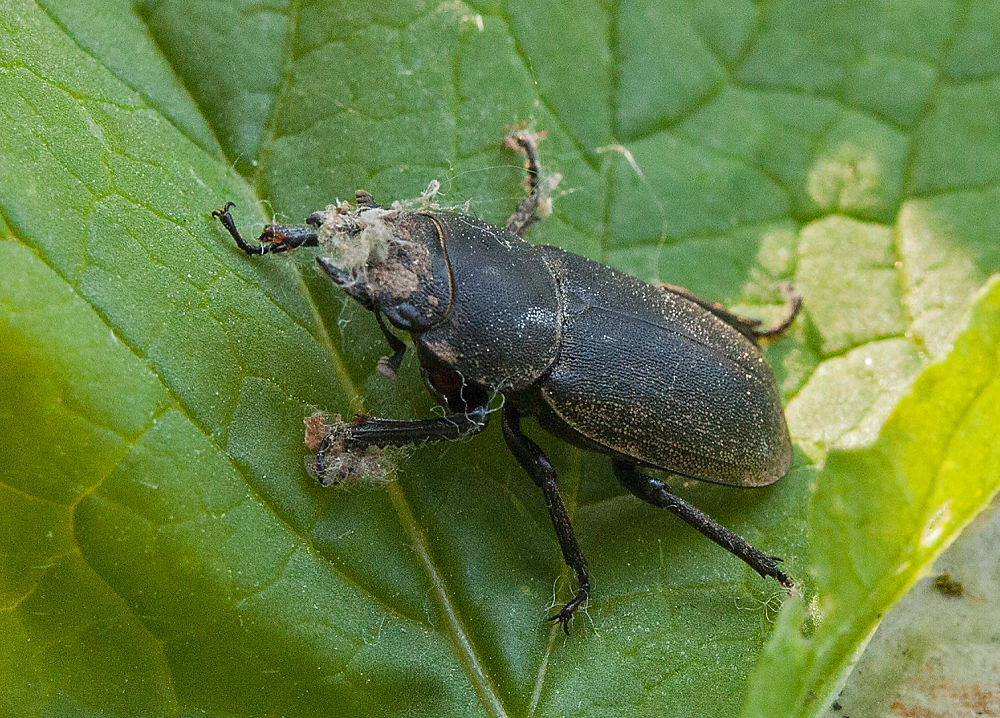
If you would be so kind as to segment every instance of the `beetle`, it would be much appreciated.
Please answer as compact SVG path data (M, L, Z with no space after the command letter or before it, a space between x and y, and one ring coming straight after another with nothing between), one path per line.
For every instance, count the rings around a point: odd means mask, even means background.
M245 253L258 256L308 246L321 247L317 262L337 286L372 313L394 354L379 366L388 375L397 370L408 346L385 323L411 335L425 386L447 411L444 417L401 421L362 415L327 431L316 447L315 469L321 483L336 483L329 466L332 452L453 440L479 433L488 425L490 398L503 394L502 433L509 450L541 490L566 563L576 575L576 594L548 620L558 621L566 632L574 612L588 601L591 580L557 484L555 470L542 449L522 431L522 419L530 417L551 434L577 447L611 456L615 475L630 492L655 506L667 509L766 577L772 577L788 589L795 585L777 562L673 492L665 482L641 471L651 469L735 487L762 487L779 480L790 468L792 448L775 380L758 347L757 339L780 335L794 320L802 300L790 289L789 310L777 324L767 328L672 285L653 285L560 248L526 243L522 235L537 216L541 191L535 134L521 130L507 137L506 144L524 153L529 191L503 229L468 216L427 207L381 206L364 190L357 191L355 207L344 202L308 216L305 226L268 224L255 245L241 238L230 213L232 202L213 213Z

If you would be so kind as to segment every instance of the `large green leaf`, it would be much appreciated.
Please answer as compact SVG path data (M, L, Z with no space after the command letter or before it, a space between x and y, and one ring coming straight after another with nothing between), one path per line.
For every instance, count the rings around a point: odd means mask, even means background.
M784 714L801 715L824 708L840 677L838 669L858 650L858 641L873 632L883 613L921 573L933 557L995 492L1000 469L1000 449L994 441L1000 395L1000 281L993 281L976 306L968 328L960 335L949 358L924 372L884 426L880 436L869 448L832 451L817 479L809 515L810 536L823 538L810 546L817 595L810 607L814 626L808 636L801 635L802 605L792 601L784 608L778 628L758 666L745 715L766 717Z
M994 689L998 672L997 630L1000 623L1000 554L994 549L1000 542L1000 503L995 498L989 508L979 515L935 562L931 573L914 585L879 625L825 718L856 715L880 718L925 712L953 715L969 712L985 715L1000 713L1000 697Z
M567 715L708 715L817 713L879 617L995 489L1000 479L982 432L996 422L997 289L983 295L959 341L954 338L978 290L999 266L1000 134L1000 11L994 3L737 3L731 2L388 4L253 2L10 0L0 13L0 338L0 429L7 439L0 467L0 712L16 715ZM552 213L530 238L572 249L649 279L673 282L754 315L777 316L780 280L794 279L807 306L790 335L769 347L798 450L792 473L773 488L751 492L705 485L678 485L683 495L785 563L806 589L772 624L775 587L674 519L625 495L612 481L609 463L534 433L553 458L595 580L593 599L569 641L541 618L571 586L537 489L509 457L495 427L474 441L407 453L386 490L323 491L305 474L302 418L316 409L410 417L432 410L411 358L394 381L373 371L385 347L373 321L325 282L306 257L250 259L235 249L208 212L232 198L246 227L277 214L296 219L362 186L384 199L415 196L434 177L444 182L445 200L501 223L521 193L520 161L499 145L506 126L525 121L548 133L541 152L547 172L561 174Z

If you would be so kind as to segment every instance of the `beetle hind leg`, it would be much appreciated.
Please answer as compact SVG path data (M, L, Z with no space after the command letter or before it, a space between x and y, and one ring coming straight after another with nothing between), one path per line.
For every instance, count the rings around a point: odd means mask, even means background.
M520 414L510 406L504 406L502 418L503 434L509 448L523 468L543 491L547 507L566 563L576 574L578 589L573 598L548 620L560 623L565 633L569 633L568 624L573 615L588 599L590 587L589 578L586 568L587 563L578 543L556 482L556 473L549 460L539 446L520 431Z
M781 288L786 297L787 306L784 316L772 325L767 327L755 327L753 331L756 337L761 338L775 337L785 332L795 319L802 307L802 296L791 283L784 283Z
M614 464L615 472L619 479L631 493L655 506L666 509L683 520L716 543L746 563L763 577L771 577L787 588L794 588L794 581L777 566L781 559L764 554L734 532L723 526L694 506L671 492L664 482L637 471L633 465L617 460Z

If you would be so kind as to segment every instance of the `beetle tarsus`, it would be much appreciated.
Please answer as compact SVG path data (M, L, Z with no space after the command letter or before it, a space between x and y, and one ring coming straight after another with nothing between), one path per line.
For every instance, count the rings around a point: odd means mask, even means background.
M316 454L314 465L315 474L318 482L322 486L326 486L335 485L339 482L337 477L331 477L328 465L327 454L329 452L334 434L331 432L321 441Z
M234 239L239 248L249 255L261 254L265 254L263 246L254 247L244 240L237 229L229 211L236 205L231 201L227 201L222 209L212 211L212 216L218 218L224 227Z
M318 236L311 226L267 224L258 239L259 245L253 245L247 242L240 234L230 213L231 208L235 207L235 202L229 201L221 209L212 211L212 216L218 219L233 238L240 249L249 255L262 255L270 253L278 253L305 246L318 246Z
M521 465L543 491L546 503L566 564L575 572L578 585L577 594L557 614L548 619L559 621L568 635L568 623L575 611L588 600L590 586L586 560L580 548L556 482L556 473L550 461L538 445L522 433L520 427L521 414L510 405L504 405L502 417L503 434L508 447Z
M666 509L683 520L716 543L746 563L762 577L773 577L784 587L793 588L794 582L776 565L780 560L762 553L737 534L720 524L696 507L671 492L665 482L637 471L633 465L616 460L613 465L617 477L631 493L655 506Z
M568 637L569 633L569 623L573 616L576 610L585 604L589 597L589 583L585 586L581 586L572 600L563 606L558 613L547 618L546 620L552 622L557 622L561 624L564 632Z
M537 218L537 211L540 200L540 167L537 157L537 148L538 138L544 134L529 131L525 129L519 129L506 136L503 144L513 150L523 152L525 156L525 169L527 176L529 194L519 204L515 211L508 220L506 229L521 237L527 229Z
M801 309L802 305L802 296L791 283L784 283L781 288L786 298L787 304L787 308L783 317L774 324L768 327L757 327L752 330L756 338L767 338L779 336L789 328Z

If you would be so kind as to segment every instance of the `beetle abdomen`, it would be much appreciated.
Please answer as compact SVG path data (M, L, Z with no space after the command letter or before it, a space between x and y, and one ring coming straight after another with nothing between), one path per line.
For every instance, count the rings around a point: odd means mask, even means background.
M757 348L733 327L686 298L659 289L601 265L554 248L542 247L541 252L560 281L565 308L559 359L540 387L547 406L570 428L604 450L686 476L730 485L761 486L774 482L786 473L791 461L791 447L774 377Z

